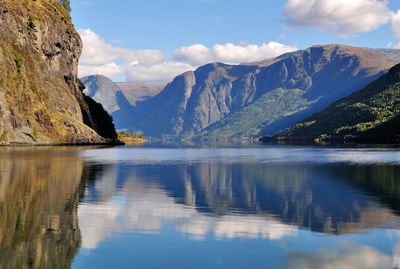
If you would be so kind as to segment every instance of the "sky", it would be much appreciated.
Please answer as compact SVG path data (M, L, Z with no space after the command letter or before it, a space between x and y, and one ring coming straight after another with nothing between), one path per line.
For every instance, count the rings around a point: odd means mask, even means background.
M73 22L83 41L83 50L79 66L79 76L102 74L116 81L140 81L152 83L163 83L171 81L175 76L210 62L222 62L232 64L259 61L278 56L283 53L306 48L314 45L333 44L344 44L362 47L377 48L400 48L400 0L220 0L71 0Z

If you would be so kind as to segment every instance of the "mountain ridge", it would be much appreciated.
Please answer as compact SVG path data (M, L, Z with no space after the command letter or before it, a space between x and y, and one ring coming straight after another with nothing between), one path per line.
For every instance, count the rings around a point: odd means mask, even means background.
M268 134L276 134L318 111L335 101L363 87L384 73L393 65L400 61L400 51L375 50L342 45L318 45L307 49L286 54L260 62L256 65L231 65L220 63L210 63L176 77L159 95L142 102L137 102L135 107L129 109L130 117L119 122L118 126L136 132L142 132L148 136L187 139L208 139L252 137ZM237 123L238 118L249 124L243 129ZM275 107L270 113L261 107ZM123 111L113 115L114 119L120 118ZM157 125L151 124L158 121Z

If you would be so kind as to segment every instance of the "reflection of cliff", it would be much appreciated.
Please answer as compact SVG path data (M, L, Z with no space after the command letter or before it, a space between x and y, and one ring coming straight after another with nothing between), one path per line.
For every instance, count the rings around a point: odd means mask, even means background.
M43 148L29 151L14 149L8 152L2 149L0 157L0 268L69 268L73 258L79 248L81 240L81 235L78 227L77 206L79 199L79 189L82 173L82 164L76 152L70 150Z
M277 216L282 222L308 228L314 231L337 234L353 232L363 229L392 226L399 224L397 217L387 208L377 202L361 189L352 187L349 177L343 177L347 170L352 169L354 174L366 168L355 166L321 166L293 165L243 164L201 163L203 164L187 165L119 166L120 175L117 180L120 187L125 188L129 187L130 177L150 185L149 178L153 184L158 184L160 189L165 189L169 196L173 197L177 203L196 206L197 210L217 216L229 215L233 213L248 214L254 214L258 216ZM374 175L373 170L378 168L370 167L370 174L375 176L375 181L381 180L382 184L393 183L395 174L390 172L395 167L386 167L387 177L380 177L382 171L377 171ZM363 181L362 175L358 180ZM355 179L353 174L350 179Z

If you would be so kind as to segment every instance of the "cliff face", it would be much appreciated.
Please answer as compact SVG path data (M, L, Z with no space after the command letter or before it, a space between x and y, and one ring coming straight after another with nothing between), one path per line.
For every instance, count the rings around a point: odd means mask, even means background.
M175 78L160 94L144 102L137 102L134 110L130 111L131 117L123 117L122 112L112 114L118 124L118 128L126 128L136 132L142 131L149 136L168 136L186 138L209 138L213 139L228 138L256 137L262 135L273 135L294 125L301 120L324 108L335 101L363 87L380 76L400 60L400 50L374 50L341 45L328 45L324 46L315 46L308 49L283 55L274 59L252 64L229 65L217 63L205 65L192 72L188 72Z
M84 96L82 92L84 87L77 77L78 60L81 54L82 44L80 37L73 27L69 14L57 1L43 0L17 0L2 0L0 4L0 143L52 144L59 143L77 144L88 143L108 143L117 137L111 118L100 105Z

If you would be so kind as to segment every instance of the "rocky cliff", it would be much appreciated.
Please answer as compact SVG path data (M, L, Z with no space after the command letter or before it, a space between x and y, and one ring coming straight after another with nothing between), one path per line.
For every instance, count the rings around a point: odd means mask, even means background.
M82 43L78 34L74 29L69 14L58 1L44 0L2 0L0 4L0 144L20 143L25 144L75 144L110 143L117 137L111 118L104 110L101 105L91 100L82 93L84 87L77 77L78 60L81 53Z
M294 125L301 120L324 108L333 102L363 87L384 73L400 59L400 50L375 50L342 45L326 45L324 46L314 46L308 49L286 54L276 58L252 64L230 65L215 63L199 67L195 72L188 72L177 77L158 95L144 102L138 102L130 110L114 112L113 116L119 126L136 132L143 131L146 136L158 136L202 139L256 137L262 135L273 135Z

